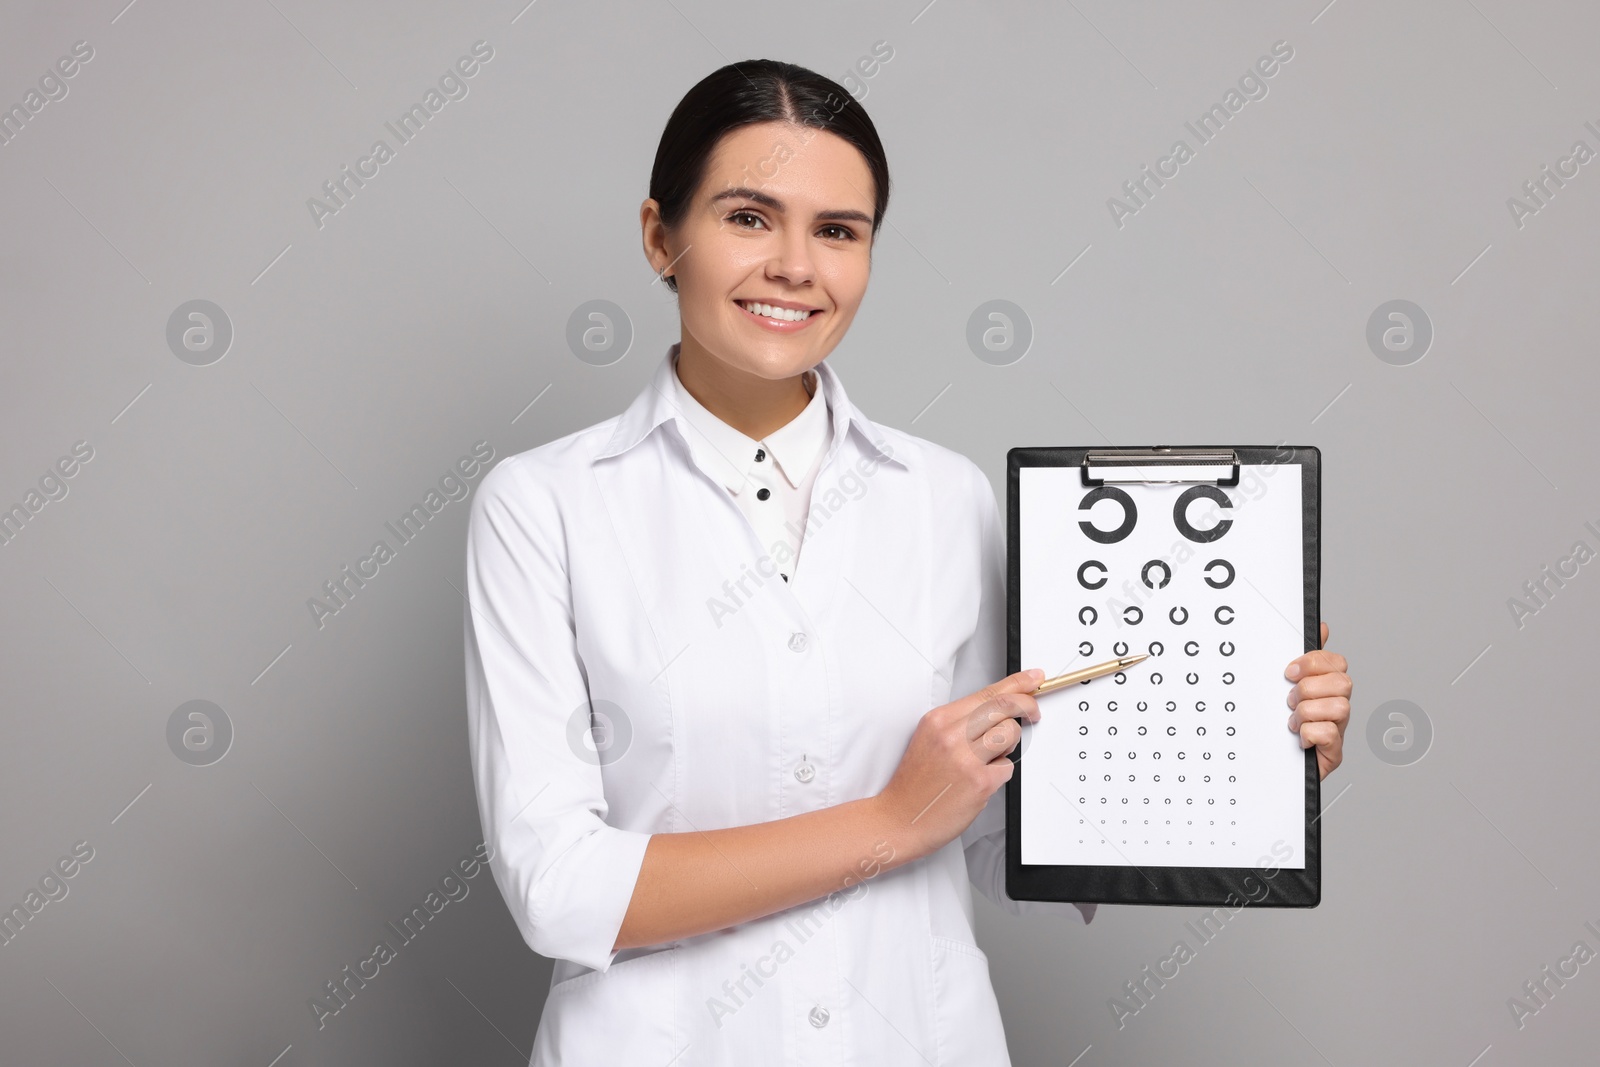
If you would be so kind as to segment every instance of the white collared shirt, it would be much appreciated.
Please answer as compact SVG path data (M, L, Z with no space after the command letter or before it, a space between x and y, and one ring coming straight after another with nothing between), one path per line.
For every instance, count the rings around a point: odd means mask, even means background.
M717 417L692 396L675 373L669 376L672 401L688 420L690 444L697 465L720 478L758 534L759 540L776 564L781 578L786 581L800 550L811 493L823 451L832 439L825 391L818 384L808 404L794 419L758 442ZM674 344L668 354L675 367L681 344Z
M1005 676L1005 540L995 494L977 465L950 449L871 422L853 406L826 360L817 366L832 438L816 475L803 556L785 583L721 478L698 464L685 416L670 403L671 352L623 414L501 461L483 478L472 501L466 552L465 642L469 745L491 872L527 945L556 961L531 1060L535 1067L709 1065L1009 1065L1009 1056L986 957L974 940L971 883L1011 914L1059 914L1082 924L1094 905L1013 901L1005 895L1004 787L963 834L932 854L887 871L870 868L849 889L725 929L644 948L612 951L651 835L762 823L876 794L888 783L922 714Z

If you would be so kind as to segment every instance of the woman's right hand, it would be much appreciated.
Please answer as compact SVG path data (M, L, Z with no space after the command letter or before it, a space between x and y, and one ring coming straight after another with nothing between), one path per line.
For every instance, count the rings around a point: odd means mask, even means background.
M981 690L931 710L921 718L888 785L875 798L898 838L910 847L913 859L929 854L962 834L985 807L991 795L1013 776L1013 765L1008 755L1022 737L1018 717L1036 724L1041 713L1032 692L1045 677L1043 670L1033 669L1013 674Z

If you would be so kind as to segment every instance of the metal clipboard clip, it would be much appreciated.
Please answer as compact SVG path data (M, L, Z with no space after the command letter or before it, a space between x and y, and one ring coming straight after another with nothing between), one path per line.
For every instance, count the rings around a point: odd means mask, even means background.
M1082 484L1086 487L1102 486L1108 483L1127 482L1163 484L1212 484L1220 486L1238 486L1240 478L1240 460L1235 449L1197 448L1174 448L1170 446L1157 446L1147 449L1121 449L1089 450L1084 456L1080 469ZM1173 478L1149 478L1147 468L1172 466L1200 468L1192 472L1196 476ZM1092 477L1091 470L1096 466L1108 469L1102 477ZM1225 478L1216 468L1232 468ZM1113 476L1117 470L1130 471L1128 476Z

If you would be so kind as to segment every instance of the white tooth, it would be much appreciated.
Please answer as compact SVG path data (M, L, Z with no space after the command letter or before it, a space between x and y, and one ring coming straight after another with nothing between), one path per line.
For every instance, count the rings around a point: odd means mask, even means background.
M760 303L750 302L743 305L750 311L755 314L783 321L799 321L809 316L809 312L780 308Z

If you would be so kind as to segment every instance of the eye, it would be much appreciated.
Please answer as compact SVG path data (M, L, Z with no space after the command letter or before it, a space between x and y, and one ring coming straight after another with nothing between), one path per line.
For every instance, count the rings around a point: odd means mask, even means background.
M837 231L843 239L850 240L858 240L853 230L838 224L831 224L823 228L823 232L830 231Z
M733 221L743 217L749 218L764 223L760 216L750 211L741 209L734 212L727 216L725 221ZM743 228L751 228L749 227L740 227Z

